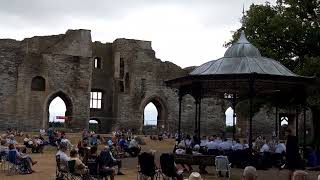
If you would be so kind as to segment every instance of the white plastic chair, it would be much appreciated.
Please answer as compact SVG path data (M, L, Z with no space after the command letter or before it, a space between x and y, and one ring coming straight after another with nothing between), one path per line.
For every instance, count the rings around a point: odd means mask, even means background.
M230 179L231 173L231 163L229 161L227 156L216 156L215 159L215 163L217 175L220 172L228 173L228 179Z

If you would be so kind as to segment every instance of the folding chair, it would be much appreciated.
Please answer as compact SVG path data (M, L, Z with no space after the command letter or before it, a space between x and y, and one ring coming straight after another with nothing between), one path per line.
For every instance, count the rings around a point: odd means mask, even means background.
M177 170L175 166L174 157L174 155L172 154L167 153L163 153L160 157L161 172L162 172L163 179L168 180L176 180L181 176L182 178L183 174L182 175L183 171L182 170L181 174L177 174Z
M60 155L56 155L56 179L59 179L64 180L65 178L68 179L69 175L68 171L61 169L61 162Z
M76 173L75 170L75 165L76 161L74 160L69 160L68 163L68 167L69 179L74 180L81 180L82 178L82 176L81 175Z
M15 151L9 151L8 154L7 163L8 171L8 175L21 174L25 174L26 172L26 166L24 162L23 161L19 161L17 158L17 152Z
M0 153L0 169L1 171L5 171L6 169L7 164L7 160L8 156L6 152L4 152L4 151Z
M87 164L86 164L89 170L89 173L90 177L88 176L85 177L88 179L95 179L102 180L107 179L107 175L105 176L101 174L104 174L100 172L98 159L96 158L94 158L88 157Z
M217 174L221 175L221 172L223 172L227 173L228 179L230 179L231 173L231 162L230 164L227 156L216 156L215 158L215 162L216 170Z
M154 160L154 156L152 154L144 152L139 155L138 156L138 163L139 163L137 176L137 180L147 180L152 177L155 177L156 180L160 180L160 171L156 168Z

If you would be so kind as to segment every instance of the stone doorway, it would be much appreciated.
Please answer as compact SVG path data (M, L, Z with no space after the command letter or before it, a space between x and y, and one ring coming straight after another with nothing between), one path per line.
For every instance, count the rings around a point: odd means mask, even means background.
M166 106L164 102L160 97L154 96L155 97L151 97L144 100L141 107L142 117L141 129L143 133L150 134L156 134L160 132L167 131L169 127L168 126L167 122L168 114ZM147 108L150 107L154 110L152 117L145 117L145 109Z
M63 127L71 127L73 117L72 116L72 108L73 108L71 100L66 94L61 91L57 91L59 92L54 93L48 97L47 104L45 112L46 118L44 119L45 121L42 126L44 128L48 128L49 126L49 122L53 120L51 119L53 116L61 116L59 117L54 117L55 119L59 119L64 120L64 123ZM56 114L51 113L51 117L50 118L50 113L49 109L52 102L60 101L61 100L62 100L64 104L65 108L65 112L63 116L63 114L59 115L61 114L54 115ZM61 105L61 103L58 104ZM54 110L51 111L54 112ZM60 108L63 109L64 109L64 108Z

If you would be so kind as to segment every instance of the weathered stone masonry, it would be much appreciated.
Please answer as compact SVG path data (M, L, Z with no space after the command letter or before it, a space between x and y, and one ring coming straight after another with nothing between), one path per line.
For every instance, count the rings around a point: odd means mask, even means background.
M183 69L173 63L157 59L150 41L145 41L129 39L117 39L111 43L92 42L90 30L68 30L66 34L28 38L21 41L6 39L0 39L0 116L1 130L9 127L27 130L37 130L48 125L48 106L53 99L58 96L62 98L66 104L67 108L66 114L69 118L69 128L76 130L88 127L89 118L99 121L100 132L108 132L117 128L131 128L141 132L143 125L143 112L146 105L150 102L154 103L158 110L158 129L173 131L177 129L178 107L178 98L176 90L166 87L164 81L187 75L193 68ZM215 134L225 127L225 112L230 105L227 101L219 99L203 99L201 107L201 134ZM195 109L193 96L188 95L183 97L182 110L182 128L184 132L192 133L194 129ZM262 128L264 134L270 134L274 125L274 109L269 110L265 107L255 115L254 122L257 126L255 132ZM102 109L90 109L90 91L102 91ZM246 125L246 117L238 117L239 125L241 130L240 134L245 137ZM101 68L93 68L96 57L101 61ZM36 88L32 89L33 79Z

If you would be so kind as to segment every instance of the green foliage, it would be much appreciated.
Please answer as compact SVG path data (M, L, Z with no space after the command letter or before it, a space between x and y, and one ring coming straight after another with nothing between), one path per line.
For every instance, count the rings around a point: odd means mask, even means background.
M278 0L275 6L268 3L261 5L256 5L252 4L246 14L242 19L243 27L235 31L231 41L225 44L225 46L230 46L234 41L238 39L241 30L244 29L245 32L249 41L257 47L262 55L279 61L288 68L298 74L304 76L313 76L320 77L320 0ZM315 132L320 131L320 98L319 85L314 85L314 87L310 87L307 91L313 91L312 96L308 97L307 102L312 110L313 116L316 120L314 123ZM237 113L248 115L249 109L248 101L243 101L238 104ZM254 102L254 112L258 111L262 104L257 101ZM319 145L320 143L320 138L315 137L314 142ZM290 98L283 101L290 105Z
M232 133L233 131L233 126L226 126L225 131L227 133Z
M263 56L269 57L279 61L293 71L297 71L303 67L307 57L320 57L320 9L320 0L284 0L279 2L273 6L268 3L264 5L256 5L252 4L246 15L242 20L244 29L248 39L250 41L258 48ZM239 37L240 29L239 29L234 33L233 38L230 42L224 45L228 46Z
M89 130L91 131L98 132L99 128L99 124L97 123L89 123Z
M49 122L49 127L59 128L63 128L65 124L64 122Z

